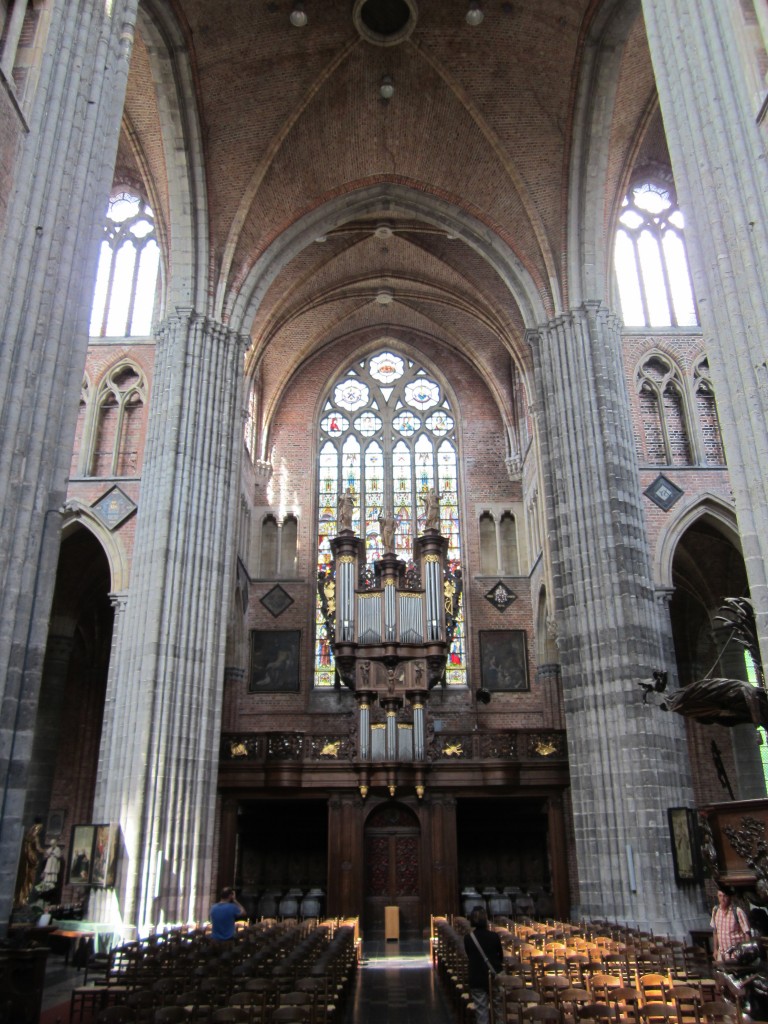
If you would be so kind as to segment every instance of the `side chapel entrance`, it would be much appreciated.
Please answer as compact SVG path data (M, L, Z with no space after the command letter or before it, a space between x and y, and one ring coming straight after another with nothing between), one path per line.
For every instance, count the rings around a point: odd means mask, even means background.
M421 873L421 832L419 820L412 811L399 803L386 803L373 810L365 824L364 840L365 860L364 930L366 935L378 938L384 937L384 907L395 906L399 907L400 939L410 939L420 937L422 912L420 891Z

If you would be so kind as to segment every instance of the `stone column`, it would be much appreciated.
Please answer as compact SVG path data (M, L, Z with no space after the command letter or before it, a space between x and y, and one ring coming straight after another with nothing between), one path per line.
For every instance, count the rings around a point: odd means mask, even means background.
M629 408L621 359L621 338L618 320L594 302L571 312L530 333L535 363L537 424L541 448L570 765L581 906L573 911L579 916L606 918L681 935L696 921L696 900L675 885L666 808L692 804L683 720L643 704L640 682L661 666L662 646L653 590Z
M65 497L87 341L98 237L113 173L138 0L54 0L38 82L25 127L21 125L0 253L0 529L0 782L4 790L0 812L0 920L7 920L13 893L40 675L55 576L56 545L46 545L36 597L33 585L48 510L58 509Z
M168 319L159 333L131 586L110 685L110 705L103 733L95 806L96 818L121 824L126 853L120 893L124 922L143 929L150 923L202 920L207 914L214 859L214 809L223 687L226 620L231 599L241 431L243 337L187 308Z
M763 663L768 664L768 366L765 355L768 336L768 162L764 130L757 123L738 40L740 4L699 3L694 0L641 0L678 195L686 220L686 239L706 348L716 390L717 405L751 594L756 608Z

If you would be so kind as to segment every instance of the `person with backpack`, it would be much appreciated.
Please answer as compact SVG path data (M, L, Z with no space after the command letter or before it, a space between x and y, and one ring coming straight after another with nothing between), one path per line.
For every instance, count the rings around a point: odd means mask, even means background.
M750 927L745 912L732 903L732 894L719 889L717 893L718 904L713 910L710 924L713 929L713 954L714 960L721 961L731 959L729 952L739 944L750 940L751 936Z

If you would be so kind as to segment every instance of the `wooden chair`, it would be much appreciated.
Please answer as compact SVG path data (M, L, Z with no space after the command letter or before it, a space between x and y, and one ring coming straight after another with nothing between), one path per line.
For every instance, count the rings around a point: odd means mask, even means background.
M702 1003L701 1019L704 1024L730 1024L730 1022L740 1022L740 1016L738 1007L734 1004L726 1000L718 999L719 1000L707 1001Z
M578 1020L580 1007L587 1005L593 1001L591 995L585 988L576 987L560 990L558 997L559 1001L559 1007L562 1011L565 1024L575 1024Z
M510 1024L522 1024L522 1013L527 1008L541 1003L541 994L535 989L527 986L504 990L503 1001L503 1007L506 1021Z
M549 974L542 977L539 984L539 991L544 1002L559 1007L560 1003L559 997L559 993L571 987L570 981L567 975L559 974Z
M595 1002L606 1003L609 1001L609 991L610 989L623 987L623 981L620 976L602 973L598 972L590 976L588 980L588 988L592 995Z
M594 1024L616 1024L617 1018L616 1006L603 1002L592 1002L583 1005L578 1008L578 1022L594 1022Z
M306 991L294 990L286 993L281 993L279 1000L279 1007L291 1006L299 1008L304 1012L303 1020L308 1024L314 1024L314 998L312 994Z
M305 1019L303 1008L296 1006L283 1006L273 1010L270 1017L271 1024L303 1024Z
M127 994L125 1002L133 1011L135 1024L152 1024L154 1019L155 999L153 994L150 990L137 989Z
M155 1024L186 1024L190 1017L185 1007L175 1006L163 1006L155 1010L154 1019Z
M124 1004L105 1007L100 1010L96 1017L97 1024L134 1024L134 1012L132 1008Z
M551 1005L543 1004L539 1005L526 1006L522 1011L521 1018L523 1024L537 1024L537 1022L552 1022L552 1024L563 1024L562 1012L556 1007Z
M660 1002L665 1002L672 987L671 983L668 976L660 973L648 973L639 977L637 986L641 993L645 1003Z
M642 1003L642 995L635 987L626 986L610 989L609 1002L616 1008L617 1020L620 1024L640 1024L639 1010Z
M640 1006L639 1012L640 1024L670 1024L670 1022L677 1024L678 1018L677 1007L672 1003L657 1001L659 1002L649 1002Z
M567 955L566 961L568 972L572 987L587 987L587 981L590 971L590 958L588 954L584 953L572 953Z
M702 995L699 988L686 985L674 985L669 993L669 998L675 1003L678 1013L678 1024L700 1024L701 1018Z
M249 1024L249 1015L247 1009L243 1007L220 1007L213 1010L211 1018L212 1024Z

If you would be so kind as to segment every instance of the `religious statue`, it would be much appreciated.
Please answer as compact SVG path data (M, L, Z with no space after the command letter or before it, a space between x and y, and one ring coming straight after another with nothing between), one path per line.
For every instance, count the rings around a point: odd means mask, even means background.
M37 821L28 828L25 834L22 846L16 902L19 907L28 903L36 882L41 859L45 852L40 840L43 826L41 821Z
M45 851L45 860L43 866L41 885L41 891L44 886L46 892L51 893L57 889L62 864L63 854L58 837L49 843Z
M440 526L440 511L439 498L433 488L425 496L425 521L424 530L439 530Z
M452 579L447 578L444 583L444 600L445 612L448 617L454 617L454 604L456 592L456 587L455 583Z
M353 495L351 489L347 489L340 497L338 507L338 520L339 532L347 530L352 530L353 502Z
M397 523L390 510L385 509L383 515L380 515L378 520L384 553L394 553L395 549L395 536Z

